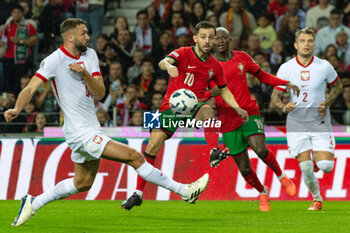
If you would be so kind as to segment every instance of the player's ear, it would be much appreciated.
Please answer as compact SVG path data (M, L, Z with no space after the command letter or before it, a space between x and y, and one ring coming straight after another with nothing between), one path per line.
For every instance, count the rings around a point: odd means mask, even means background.
M294 42L294 47L297 51L297 44L298 43Z
M195 35L193 35L193 40L196 44L197 42L197 36Z
M66 32L66 33L64 37L64 40L71 42L72 42L73 38L72 32L70 31Z
M76 28L72 29L67 32L67 37L68 41L73 42L74 38L76 34L77 30Z

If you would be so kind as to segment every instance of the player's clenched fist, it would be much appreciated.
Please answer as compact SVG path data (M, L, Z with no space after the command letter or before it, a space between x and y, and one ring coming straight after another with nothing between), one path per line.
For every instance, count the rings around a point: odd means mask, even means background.
M242 118L244 123L248 122L249 118L249 116L246 110L240 108L236 108L238 109L235 109L238 115Z
M6 122L10 123L8 122L10 122L14 119L17 118L18 114L19 114L16 110L12 109L8 109L8 110L4 112L4 115Z
M70 69L74 72L78 73L82 75L85 69L84 65L80 63L76 63L74 64L69 64Z
M296 108L296 103L297 102L293 103L290 102L286 104L283 109L283 112L288 113L292 111Z
M167 67L167 71L170 76L173 77L177 77L178 75L178 70L176 66L170 65L172 66Z
M319 104L318 113L322 116L326 116L327 107L326 106L324 102L322 102Z

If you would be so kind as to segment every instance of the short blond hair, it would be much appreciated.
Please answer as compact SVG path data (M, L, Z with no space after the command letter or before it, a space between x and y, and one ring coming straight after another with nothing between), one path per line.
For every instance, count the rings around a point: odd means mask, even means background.
M83 20L79 18L69 18L65 20L64 20L61 25L60 28L60 33L62 38L63 38L65 33L70 30L75 28L79 25L82 24L86 25L86 22Z
M312 35L312 36L315 41L315 30L311 28L307 27L296 31L295 36L295 40L297 40L298 36L301 34L305 34Z

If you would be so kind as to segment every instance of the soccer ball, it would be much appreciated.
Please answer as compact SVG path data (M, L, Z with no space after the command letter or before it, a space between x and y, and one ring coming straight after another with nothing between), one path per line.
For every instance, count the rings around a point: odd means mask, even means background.
M194 110L197 103L198 103L196 95L191 91L187 89L180 89L175 91L174 91L171 96L169 102L169 106L172 112L177 115L188 115L192 114Z

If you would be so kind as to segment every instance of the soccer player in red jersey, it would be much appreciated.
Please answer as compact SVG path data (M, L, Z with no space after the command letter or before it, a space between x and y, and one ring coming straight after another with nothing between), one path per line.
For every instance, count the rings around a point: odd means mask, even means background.
M256 189L260 194L260 202L259 206L261 211L269 211L270 209L267 187L260 182L255 172L251 167L247 149L249 145L262 161L273 170L288 194L293 197L296 193L296 188L294 184L281 169L275 158L273 152L267 149L265 142L264 126L259 112L259 108L254 98L250 95L246 79L246 73L248 72L255 76L262 82L271 85L286 85L287 90L291 89L298 94L299 89L292 83L276 77L262 70L247 53L240 51L229 51L229 32L223 27L216 28L216 38L214 44L215 53L214 56L219 60L222 65L227 82L227 87L234 95L240 107L247 111L249 115L249 122L244 122L237 116L236 112L229 108L220 96L215 97L218 115L218 119L222 122L220 130L223 135L224 144L229 150L229 155L232 156L246 182ZM210 165L215 167L226 157L210 156ZM216 88L214 83L210 83L210 86Z
M167 57L160 61L159 66L162 70L167 70L170 76L168 88L162 104L160 107L161 119L165 117L174 121L184 120L174 116L169 107L169 99L172 93L176 90L184 88L188 89L195 93L199 102L193 114L190 118L199 121L204 121L210 119L215 119L214 111L209 105L204 102L206 89L211 80L218 86L219 92L223 99L238 117L244 122L248 120L248 115L246 111L240 108L232 94L226 86L226 83L220 63L210 54L216 34L215 27L207 21L202 21L195 26L193 39L196 43L194 47L183 47L175 50L171 53ZM159 151L165 140L171 137L178 127L161 127L162 128L152 130L149 142L144 153L146 160L151 164L155 164L155 159ZM127 200L122 203L121 207L127 210L142 204L142 199L143 191L146 181L138 176L136 190ZM218 133L216 127L205 128L205 138L210 148L214 148L209 152L213 155L219 156L223 152L217 149L218 139Z

